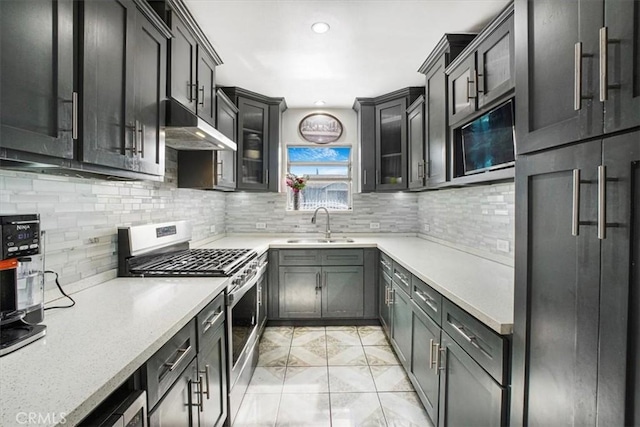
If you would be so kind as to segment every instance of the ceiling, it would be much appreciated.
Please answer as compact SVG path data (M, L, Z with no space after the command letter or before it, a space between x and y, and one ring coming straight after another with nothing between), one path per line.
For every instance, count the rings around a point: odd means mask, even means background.
M186 0L187 4L224 63L217 70L217 84L237 86L269 96L283 96L289 108L313 108L316 100L325 100L325 108L351 108L355 97L374 97L406 86L424 85L424 77L417 70L440 39L444 33L479 32L510 0L328 0L322 1L294 0ZM324 21L330 25L330 31L324 34L315 34L310 28L313 22Z

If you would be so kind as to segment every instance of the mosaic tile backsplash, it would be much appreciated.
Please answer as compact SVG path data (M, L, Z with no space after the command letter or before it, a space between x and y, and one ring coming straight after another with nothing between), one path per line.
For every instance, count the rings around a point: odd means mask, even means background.
M45 236L46 267L59 273L63 286L81 281L113 278L117 264L117 226L185 219L193 220L195 241L226 233L324 233L324 213L319 213L318 225L310 224L311 212L289 212L285 211L286 193L226 193L176 188L176 151L168 149L165 182L122 182L57 176L0 170L0 214L40 212ZM392 193L354 194L353 211L348 213L331 213L331 228L334 233L417 233L477 251L513 259L514 227L514 187L513 183L419 193ZM497 250L497 240L507 242L508 252ZM50 293L55 284L48 275L47 289ZM265 224L265 228L256 228L257 223ZM378 224L380 228L371 228L371 223Z

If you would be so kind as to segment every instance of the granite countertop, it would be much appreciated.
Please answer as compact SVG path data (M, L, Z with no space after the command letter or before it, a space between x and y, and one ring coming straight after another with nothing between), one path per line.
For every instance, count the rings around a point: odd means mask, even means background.
M227 278L118 278L73 294L76 305L70 309L46 311L44 324L48 326L45 337L0 359L0 374L2 378L0 386L0 426L20 425L29 413L39 414L49 422L37 423L42 426L57 425L63 416L67 425L74 425L81 420L124 381L217 295L226 287ZM63 299L55 303L67 304Z
M21 349L0 359L0 425L19 425L19 417L31 413L40 414L49 421L37 425L48 426L59 424L63 415L67 425L74 425L81 420L124 381L218 294L226 287L227 278L117 278L72 294L77 303L72 309L48 311L45 316L47 336ZM411 236L354 236L354 243L288 243L286 236L228 236L199 246L205 248L252 248L261 254L270 248L316 248L377 247L450 300L473 315L499 334L511 334L513 322L513 268L430 241Z

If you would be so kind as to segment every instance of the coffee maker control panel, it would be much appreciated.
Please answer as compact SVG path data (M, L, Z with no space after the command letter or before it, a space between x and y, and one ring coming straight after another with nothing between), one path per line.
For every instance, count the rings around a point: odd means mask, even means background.
M28 215L14 215L0 216L0 225L2 240L1 255L3 260L7 259L39 254L40 252L40 224L39 215L30 214Z

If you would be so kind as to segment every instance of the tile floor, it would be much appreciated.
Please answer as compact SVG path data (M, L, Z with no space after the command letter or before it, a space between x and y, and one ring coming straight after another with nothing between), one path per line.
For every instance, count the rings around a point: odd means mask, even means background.
M286 427L304 427L327 426L339 427L372 426L407 426L426 427L433 426L380 326L322 327L267 327L260 342L260 358L255 372L241 406L233 427Z

